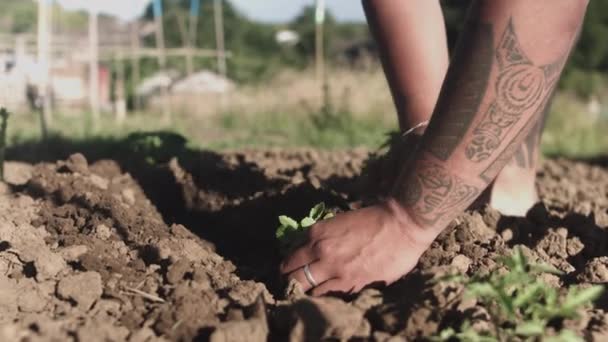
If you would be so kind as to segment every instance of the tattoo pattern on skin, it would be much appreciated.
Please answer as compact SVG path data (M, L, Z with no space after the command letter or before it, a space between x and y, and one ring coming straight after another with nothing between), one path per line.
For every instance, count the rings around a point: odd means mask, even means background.
M495 88L496 97L489 107L479 124L474 128L472 137L465 150L466 158L474 162L481 162L487 160L500 146L509 132L515 125L526 111L538 108L544 104L546 98L552 91L562 66L566 58L560 58L555 62L541 67L535 66L531 60L525 55L517 38L512 19L511 18L496 50L496 56L499 72Z
M552 93L547 99L549 100L540 107L539 112L543 111L533 128L515 153L512 161L520 168L534 168L540 143L541 136L544 129L553 98L554 98L556 91L555 85L553 85ZM561 69L566 62L569 56L569 52L563 56L563 59L559 60L554 63L549 65L544 68L545 74L550 77L561 74ZM579 41L582 29L582 25L578 30L573 41L574 42Z
M401 203L406 206L412 206L416 204L421 197L423 191L421 182L416 178L414 178L407 188L404 189Z
M481 23L470 23L467 29L471 30L456 51L457 60L452 62L435 110L436 114L426 132L420 149L417 154L418 160L415 167L407 172L403 172L395 187L393 195L406 209L417 222L430 227L445 224L477 198L485 186L467 181L450 172L445 163L460 146L468 160L475 163L488 159L489 166L477 176L488 185L503 167L510 161L517 150L529 138L525 147L528 151L527 161L531 164L538 138L533 131L541 131L544 121L542 114L548 109L556 84L570 51L553 63L542 67L536 67L523 52L515 34L511 18L498 46L493 45L493 25ZM486 96L492 70L496 71L496 97L492 99L485 113L480 109L482 99ZM469 145L462 146L467 132L472 132L474 141L479 135L484 139L477 147L472 140ZM523 115L527 120L515 134L510 132ZM472 124L479 112L482 121L471 131ZM509 143L505 148L498 150L506 139ZM464 67L460 68L451 67L456 63Z
M520 148L525 139L531 131L533 127L536 123L535 117L532 117L526 124L518 133L513 140L503 151L500 156L493 161L480 175L479 177L483 180L488 184L492 182L496 176L511 159L513 154Z
M538 118L538 113L534 115L537 119L535 124L528 135L515 153L513 159L515 165L521 168L534 168L537 156L537 152L540 142L541 135L544 128L552 100L556 90L553 90L553 94L549 97L547 102L538 110L542 112Z
M516 166L523 169L530 168L530 169L534 167L536 150L536 146L539 142L541 132L540 121L541 120L537 120L535 124L530 131L527 136L514 154L511 163Z
M491 183L496 176L511 159L513 155L518 166L525 167L533 167L532 163L535 157L537 143L549 109L555 92L555 87L550 96L546 97L543 104L539 109L520 130L511 142L491 164L478 176L487 183ZM527 165L522 166L517 160L521 158L525 158L529 161ZM525 156L516 156L520 153L525 153ZM528 151L519 152L523 149Z
M456 55L460 56L458 63L459 67L449 67L442 90L458 88L459 90L450 96L440 95L435 111L441 115L441 120L432 120L427 132L432 132L434 139L426 144L424 149L438 159L444 161L448 159L463 139L479 110L489 82L494 56L494 42L492 25L478 22L471 23L463 34L469 37L463 40L457 48ZM468 53L473 50L476 53Z
M415 191L404 191L401 199L401 203L407 206L419 222L429 225L433 225L437 223L445 216L459 210L463 210L479 195L480 191L478 188L465 183L461 178L453 175L438 163L426 161L421 161L416 169L413 178L415 181L408 184L414 184ZM417 196L408 196L414 193Z

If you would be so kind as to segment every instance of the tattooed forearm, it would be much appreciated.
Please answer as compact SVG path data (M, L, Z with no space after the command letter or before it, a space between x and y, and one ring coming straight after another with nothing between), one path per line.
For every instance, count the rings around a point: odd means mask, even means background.
M480 174L480 178L487 183L492 182L495 177L510 160L513 155L519 167L531 167L536 151L541 132L545 122L546 116L555 93L555 89L553 89L551 95L547 97L536 113L532 115L525 125L517 134L509 144L491 164Z
M532 128L523 142L516 151L511 162L518 167L523 169L530 168L534 168L535 164L537 146L539 142L540 138L541 130L541 120L536 120L536 124Z
M554 94L549 97L547 102L542 107L541 105L542 113L539 118L538 114L534 114L537 118L536 123L532 128L528 135L515 153L513 159L516 165L521 168L533 168L535 167L541 135L544 128L552 100L555 93L555 88L552 93Z
M528 111L542 106L551 93L566 57L562 57L552 64L536 67L523 51L515 31L512 20L511 19L496 49L496 56L499 72L495 87L495 98L489 107L480 123L473 130L473 135L465 150L466 157L470 160L476 162L481 162L488 159L499 147L522 116Z
M465 136L479 110L489 82L492 67L494 44L492 25L478 22L471 22L464 33L470 38L462 40L455 54L463 57L458 61L459 67L449 69L442 89L442 93L436 107L435 112L441 114L441 120L434 120L426 131L433 132L433 139L425 143L425 150L429 152L435 157L444 161L449 158ZM459 88L457 92L453 92L455 88Z
M513 140L493 162L480 174L480 178L487 183L491 183L500 170L509 162L513 155L522 144L524 140L528 135L538 120L533 116L526 124L518 133Z
M480 191L477 187L468 184L460 178L452 174L440 164L434 162L424 161L419 163L407 188L396 194L397 199L405 206L409 208L410 213L415 217L417 221L426 225L435 225L448 215L447 219L450 220L449 214L463 210L479 195Z
M401 173L392 194L409 216L422 228L443 230L448 223L469 206L513 157L519 148L524 152L515 159L530 168L535 162L537 145L543 124L542 115L546 110L574 40L574 23L580 27L583 13L569 14L565 11L556 11L555 15L561 18L560 29L552 31L544 24L530 19L517 21L528 44L520 44L513 21L503 11L513 5L514 15L524 18L530 14L520 9L533 3L500 1L500 13L494 12L495 1L474 1L466 27L452 60L430 123L412 160ZM569 43L560 58L555 45L564 46ZM539 61L554 60L551 64L534 63L530 56ZM534 9L542 8L535 3ZM566 1L559 3L565 6Z

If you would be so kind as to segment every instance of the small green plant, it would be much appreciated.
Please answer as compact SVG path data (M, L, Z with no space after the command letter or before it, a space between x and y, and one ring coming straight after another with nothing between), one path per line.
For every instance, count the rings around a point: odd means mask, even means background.
M276 237L279 241L281 254L286 255L302 244L305 240L308 229L321 220L332 218L334 214L326 209L325 203L319 203L310 210L309 215L305 217L299 222L287 216L279 216L280 225L276 231Z
M440 332L438 336L434 337L433 341L511 341L515 340L530 341L561 341L566 342L583 341L573 331L565 329L559 329L549 323L565 319L576 319L580 309L590 304L600 296L604 290L603 286L592 286L584 289L574 286L570 287L566 292L561 292L542 281L540 275L546 273L559 275L561 272L547 265L530 263L518 247L512 255L501 262L509 271L501 272L496 271L486 276L474 276L470 278L463 276L450 276L442 281L455 281L465 285L466 295L474 298L483 303L491 319L494 330L479 332L473 329L471 324L467 321L457 330L453 328L448 328ZM551 336L546 334L550 326L555 327L556 333Z
M147 164L154 165L167 162L173 157L180 155L186 149L187 140L182 136L176 133L165 131L159 131L155 132L138 132L130 134L126 139L126 142L129 152L133 153L144 159Z
M8 121L9 113L5 108L0 108L0 121L1 119L0 128L0 181L4 181L4 166L6 150L6 134Z

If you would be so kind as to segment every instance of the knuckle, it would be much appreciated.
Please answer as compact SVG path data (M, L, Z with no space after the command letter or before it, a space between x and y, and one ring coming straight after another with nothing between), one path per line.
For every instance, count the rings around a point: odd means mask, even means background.
M319 256L326 256L331 254L332 248L331 243L326 240L322 240L314 244L314 252Z
M320 223L318 223L309 228L309 234L311 238L318 238L322 236L323 229L322 228Z

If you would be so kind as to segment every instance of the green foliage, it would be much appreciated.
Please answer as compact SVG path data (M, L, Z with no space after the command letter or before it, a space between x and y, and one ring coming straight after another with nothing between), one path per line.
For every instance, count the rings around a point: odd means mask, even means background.
M518 339L523 340L563 341L583 341L576 334L566 329L558 330L556 336L548 336L547 333L550 323L558 319L576 319L580 309L588 305L598 298L604 290L603 286L592 286L587 288L571 287L564 293L548 285L542 281L540 275L547 273L556 274L561 274L561 272L549 266L530 263L518 247L513 254L502 261L508 272L495 272L489 275L466 278L462 276L450 277L449 280L459 282L465 285L467 296L474 297L486 306L494 327L494 331L485 331L479 332L473 329L470 322L465 321L458 331L452 328L444 329L433 340L438 341L458 340L465 341L510 341Z
M167 162L173 157L178 156L185 150L187 140L180 135L172 132L160 131L158 132L138 132L130 134L125 141L128 150L144 160L149 164L155 164Z
M226 48L232 54L228 61L228 77L239 82L259 83L268 79L284 68L302 69L309 65L314 54L315 38L314 9L308 6L289 24L277 24L257 22L240 13L230 1L224 1L223 16ZM366 23L339 23L334 20L332 14L328 13L324 30L327 54L330 57L336 55L339 50L349 43L364 41L370 39ZM174 1L164 1L164 24L167 47L182 47L184 43L183 32L187 30L190 6L190 0L178 0ZM216 49L216 41L212 1L202 1L200 10L196 44L197 48ZM285 28L293 30L300 35L300 42L294 46L280 46L275 39L276 32ZM198 57L195 62L197 68L215 68L215 60ZM155 72L157 65L153 63L142 67L143 75L149 75ZM146 9L142 18L146 21L154 21L151 3ZM183 58L176 58L168 64L184 71ZM156 46L152 35L144 39L147 46Z
M319 203L311 209L308 215L299 222L287 216L279 216L280 225L276 231L276 237L279 241L281 253L284 255L288 254L303 243L306 239L306 234L309 228L321 220L332 218L334 214L327 210L324 203Z
M604 112L597 115L589 112L588 105L570 94L558 94L555 99L550 112L548 116L542 138L542 150L544 155L551 156L559 156L579 158L586 158L605 154L608 149L608 136L605 131L608 131L608 114L604 106Z
M582 69L588 71L606 71L608 67L608 42L605 38L608 33L608 2L604 1L589 1L585 20L576 50L572 53L570 67Z
M36 14L37 8L36 2L32 1L14 0L2 0L0 3L0 32L19 33L32 32L36 26Z
M602 74L595 71L587 71L576 68L569 68L563 73L560 85L562 89L573 91L577 96L583 99L587 99L594 95L598 96L606 83Z
M331 89L329 83L325 81L322 88L323 98L322 104L320 110L312 112L311 115L312 122L315 127L320 130L336 128L342 129L347 128L348 125L352 120L351 114L348 108L344 105L336 109L331 96Z
M0 32L5 33L11 33L18 34L35 32L37 25L37 1L11 0L0 0ZM60 5L56 4L53 7L53 19L57 29L64 30L85 30L88 22L88 17L86 13L79 11L66 11ZM107 15L102 15L100 20L109 19Z
M294 56L291 50L282 48L275 40L274 36L277 29L276 25L258 22L251 20L237 11L230 1L223 1L223 15L225 42L226 49L230 51L232 55L228 60L228 76L232 79L240 82L265 80L280 67L301 65L302 59L298 56ZM165 30L165 39L168 48L182 47L188 38L183 36L188 30L190 11L190 0L163 1L164 11L163 21ZM213 1L202 1L199 16L196 39L196 47L207 49L216 49L216 42ZM207 58L195 58L195 67L215 69L215 60ZM152 61L142 66L143 75L149 75L155 72L157 67L156 62ZM169 61L169 65L180 70L185 70L183 58L174 58ZM154 20L152 3L146 9L142 19L150 22ZM155 46L155 37L151 35L144 40L144 45Z

